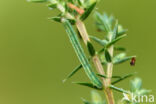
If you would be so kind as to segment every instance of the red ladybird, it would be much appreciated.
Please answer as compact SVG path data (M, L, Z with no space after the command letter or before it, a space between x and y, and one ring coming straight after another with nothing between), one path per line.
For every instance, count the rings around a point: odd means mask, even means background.
M136 59L134 56L131 60L130 65L133 66L135 65Z

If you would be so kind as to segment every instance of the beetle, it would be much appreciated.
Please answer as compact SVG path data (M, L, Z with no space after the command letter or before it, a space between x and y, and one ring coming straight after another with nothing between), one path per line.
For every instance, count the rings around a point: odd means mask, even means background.
M136 62L136 58L134 57L133 57L130 62L130 65L133 66L134 66Z

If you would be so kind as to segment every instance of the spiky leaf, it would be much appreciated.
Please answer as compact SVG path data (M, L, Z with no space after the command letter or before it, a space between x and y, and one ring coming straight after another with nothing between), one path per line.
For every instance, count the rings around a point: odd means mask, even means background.
M125 34L123 35L122 35L113 40L109 43L108 42L107 47L111 47L110 46L115 44L117 42L128 35Z
M136 78L132 81L131 82L131 91L134 92L138 90L141 90L142 86L142 80L140 78Z
M80 82L74 82L72 83L80 85L91 88L98 90L102 90L104 88L99 88L92 84L93 83Z
M112 36L112 40L116 39L118 32L118 21L116 21L116 24L114 28Z
M135 75L137 73L132 73L128 74L124 76L113 82L112 81L112 85L113 85L122 81Z
M106 75L96 74L99 76L104 78L108 78L107 77ZM118 78L119 79L123 77L119 76L112 76L112 78Z
M119 51L126 51L126 48L122 47L114 47L114 50Z
M52 3L47 6L52 9L58 8L57 7L57 3Z
M116 64L120 64L132 59L133 57L137 57L135 56L126 56L128 57L120 58L121 59L114 58L113 63Z
M96 12L95 15L96 24L97 28L108 33L111 32L111 27L109 21L109 20L106 14L102 15L98 12Z
M50 20L54 20L52 21L60 22L61 24L62 20L61 22L62 18L61 16L55 16L57 17L52 17L48 19ZM73 26L75 24L75 20L71 19L67 19Z
M89 52L91 56L94 56L95 54L95 50L92 44L90 44L92 43L88 41L87 43L87 47Z
M106 50L105 51L105 57L107 62L111 62L112 60L110 53Z
M118 37L124 34L129 30L126 29L122 29L124 28L120 25L118 25L118 30L117 37Z
M94 36L90 36L91 39L103 46L106 46L108 42L107 40L102 40Z
M62 81L65 82L66 81L78 72L82 67L81 63L80 65L78 65L66 78Z
M90 14L95 7L96 6L96 2L94 3L87 8L82 16L80 17L83 22Z
M90 102L85 99L82 98L83 103L86 104L92 104Z
M116 91L123 93L129 94L129 91L124 90L124 89L116 87L117 86L110 85L110 88Z

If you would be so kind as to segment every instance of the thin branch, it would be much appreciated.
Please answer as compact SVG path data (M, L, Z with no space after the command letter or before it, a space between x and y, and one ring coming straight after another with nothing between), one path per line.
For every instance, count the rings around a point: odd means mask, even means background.
M80 19L77 19L76 26L80 33L80 35L81 35L83 40L86 45L87 45L88 40L90 43L90 40L84 24ZM108 85L107 87L107 83L105 78L102 78L103 84L105 88L105 91L104 89L108 103L109 104L115 104L114 101L113 93L112 92L110 88L109 87ZM98 56L96 55L92 57L92 60L96 68L96 69L100 74L105 75L106 75L104 71L104 69L102 65Z

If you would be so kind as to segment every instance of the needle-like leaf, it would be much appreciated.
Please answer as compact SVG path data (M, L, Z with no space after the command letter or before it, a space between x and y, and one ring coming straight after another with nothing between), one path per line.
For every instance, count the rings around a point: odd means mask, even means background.
M124 89L116 87L117 86L110 85L110 88L116 91L123 93L129 94L129 91L124 90Z
M49 20L54 20L52 21L60 22L61 24L62 17L58 16L54 17L49 18ZM67 19L73 26L75 24L75 20L73 19Z
M99 88L94 85L91 83L79 82L73 82L73 84L77 84L80 85L91 88L98 90L102 90L104 88Z
M128 35L125 34L123 35L122 35L113 40L109 43L108 42L107 47L111 47L110 46L115 44L117 42Z
M94 36L90 36L90 38L101 45L105 47L107 45L108 41L106 40L102 40Z
M126 51L126 49L122 47L114 47L114 50L119 51Z
M127 61L132 59L133 57L137 57L135 56L129 56L125 57L121 59L114 59L113 62L115 64L119 64Z
M81 98L84 104L92 104L90 102L83 98Z
M112 81L112 85L113 85L122 81L135 75L137 73L130 73L132 74L128 74L124 76L113 82Z
M95 7L96 6L96 2L94 3L90 6L89 6L81 17L80 17L83 22L90 14Z
M116 21L116 24L114 28L112 36L112 40L116 39L118 32L118 21Z
M99 29L108 33L109 32L111 32L111 27L109 23L109 21L107 15L104 15L104 16L99 13L100 12L97 12L95 13L96 25L98 28Z
M52 9L56 9L57 7L57 2L53 3L48 4L48 7Z
M111 62L112 60L110 53L106 50L105 51L105 57L107 62Z
M66 81L78 72L82 67L81 63L80 65L75 68L63 81L64 83Z
M99 76L105 78L109 78L105 75L97 74ZM112 76L112 78L123 78L120 76Z
M87 47L89 52L91 56L94 56L95 54L95 50L92 44L90 43L92 42L87 42Z

